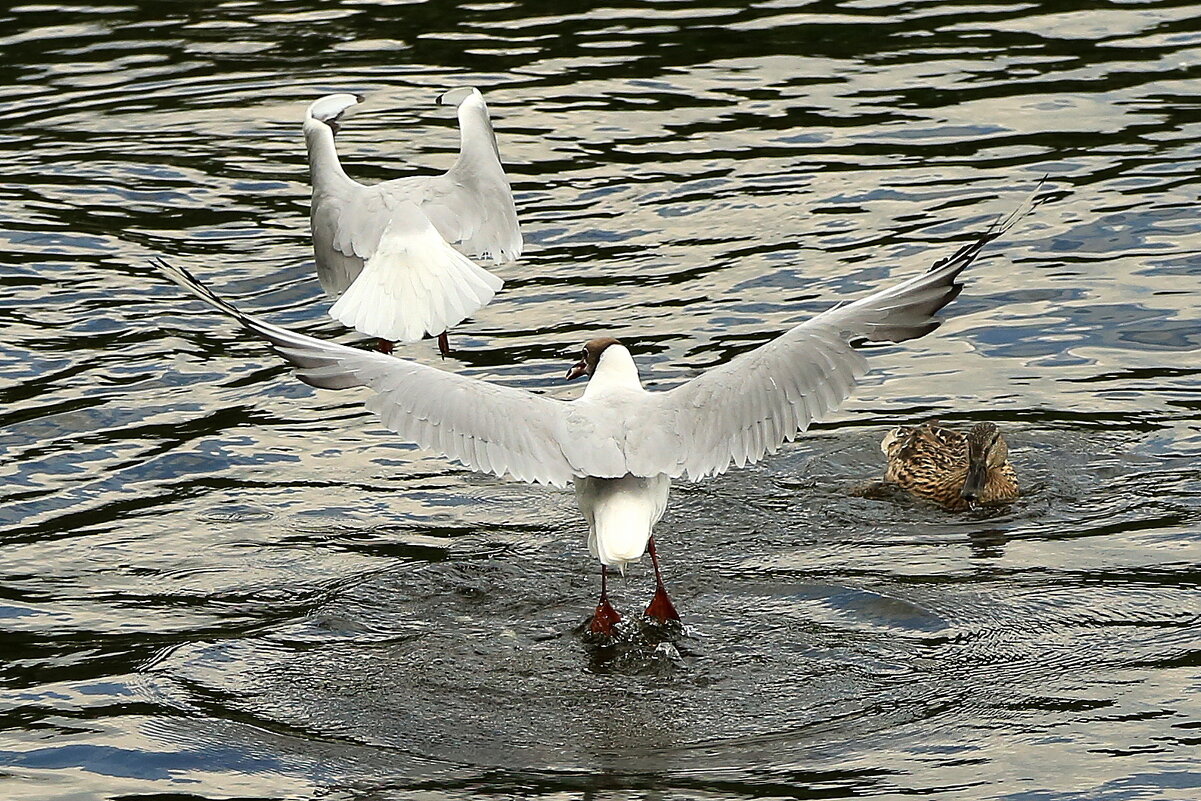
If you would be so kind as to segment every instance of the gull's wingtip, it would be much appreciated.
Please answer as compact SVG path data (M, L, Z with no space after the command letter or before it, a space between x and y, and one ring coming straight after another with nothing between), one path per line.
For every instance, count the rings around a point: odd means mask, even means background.
M1049 173L1043 175L1039 180L1034 189L1018 207L1008 214L999 216L987 233L990 237L990 241L1002 235L1011 229L1035 209L1045 204L1053 202L1070 194L1067 190L1055 189L1043 190L1050 179Z
M160 256L150 258L150 266L161 275L180 287L200 296L204 296L206 289L192 274L182 267L171 264L164 258Z
M476 97L482 98L482 94L477 88L470 86L463 86L450 89L438 95L435 102L437 104L457 107L469 98Z
M1058 191L1043 192L1043 188L1050 177L1045 175L1039 181L1035 188L1017 207L1007 214L1000 215L978 236L965 244L953 254L934 263L927 272L932 273L941 271L952 265L958 265L954 271L956 275L968 266L986 245L997 239L1009 231L1036 208L1066 195L1066 192Z
M336 123L347 111L365 100L363 94L338 93L320 97L310 105L306 112L306 118L308 118L327 123Z
M153 268L163 276L178 286L186 290L211 306L233 317L245 325L248 321L243 313L231 304L218 296L185 268L181 266L171 264L164 258L160 256L151 258L150 263Z
M1043 188L1050 176L1044 174L1034 189L1020 205L1007 215L1001 216L990 228L991 240L1004 234L1036 208L1058 197L1057 193L1052 192L1044 193Z

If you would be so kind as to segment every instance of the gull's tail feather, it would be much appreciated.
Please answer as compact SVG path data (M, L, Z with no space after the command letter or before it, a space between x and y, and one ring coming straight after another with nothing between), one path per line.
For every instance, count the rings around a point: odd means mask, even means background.
M589 547L591 553L604 564L624 570L625 565L640 559L645 550L654 525L662 516L666 508L670 481L667 476L641 477L629 475L619 478L575 477L575 481L578 503L590 526Z
M330 310L330 316L366 334L392 341L406 342L440 334L458 323L491 301L504 282L450 246L429 223L399 231L386 230L375 253L366 263L361 273Z

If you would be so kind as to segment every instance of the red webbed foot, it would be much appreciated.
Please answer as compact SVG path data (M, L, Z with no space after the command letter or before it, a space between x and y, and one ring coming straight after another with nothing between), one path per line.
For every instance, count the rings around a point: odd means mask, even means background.
M594 615L589 624L589 632L594 635L599 635L609 637L615 636L616 632L615 625L622 620L620 615L606 598L602 598L596 607Z
M670 621L679 622L680 616L674 606L663 585L659 584L651 601L645 611L646 616L655 620L664 625Z

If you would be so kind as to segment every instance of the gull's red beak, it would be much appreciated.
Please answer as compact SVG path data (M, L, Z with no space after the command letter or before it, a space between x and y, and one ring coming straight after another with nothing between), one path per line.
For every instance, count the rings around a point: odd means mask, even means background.
M585 360L581 360L570 368L566 375L565 380L570 381L575 379L585 374L587 370L587 366Z

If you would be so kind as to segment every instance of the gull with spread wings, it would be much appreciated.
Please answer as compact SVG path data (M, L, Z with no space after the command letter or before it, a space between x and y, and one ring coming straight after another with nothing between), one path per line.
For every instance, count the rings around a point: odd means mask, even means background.
M760 346L664 392L643 389L632 353L618 340L604 336L585 343L566 379L590 378L581 396L569 402L453 373L419 363L316 339L261 320L220 299L183 269L157 261L162 274L266 340L294 366L297 378L314 387L337 390L364 386L374 393L365 403L389 428L406 440L481 472L559 487L574 484L577 501L589 525L589 550L601 563L601 596L589 628L596 634L611 634L620 617L607 598L606 569L639 560L644 552L650 553L657 587L645 614L662 622L679 619L663 583L651 530L666 510L671 479L698 480L761 460L840 405L868 366L857 345L875 342L901 342L926 335L941 324L935 315L962 291L958 278L987 243L997 238L1035 204L1033 200L921 274L819 314Z
M338 298L329 314L344 324L379 339L382 351L390 352L392 341L414 341L426 334L438 337L441 354L449 352L446 330L487 304L504 283L463 254L485 257L498 264L519 258L523 245L510 186L501 162L487 107L478 89L460 88L441 94L438 103L457 107L461 141L459 159L442 175L405 177L367 186L350 178L342 168L334 142L342 118L363 99L353 94L334 94L317 99L307 110L304 128L312 181L311 226L318 276L326 293Z

